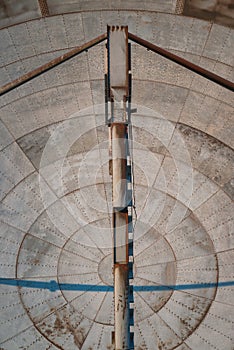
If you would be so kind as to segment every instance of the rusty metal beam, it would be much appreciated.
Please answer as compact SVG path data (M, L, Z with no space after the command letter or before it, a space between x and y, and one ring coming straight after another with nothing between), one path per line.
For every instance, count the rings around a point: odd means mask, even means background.
M43 65L28 73L5 85L0 88L0 96L2 96L7 93L16 88L33 79L50 70L55 67L72 58L87 50L96 45L102 42L107 38L107 34L105 33L96 38L60 56Z
M38 0L38 2L42 16L42 17L46 17L49 16L49 8L46 0Z
M129 33L128 34L129 39L138 44L174 62L200 75L211 81L216 83L229 90L234 91L234 83L223 78L209 71L178 56L168 51L149 42L133 34Z

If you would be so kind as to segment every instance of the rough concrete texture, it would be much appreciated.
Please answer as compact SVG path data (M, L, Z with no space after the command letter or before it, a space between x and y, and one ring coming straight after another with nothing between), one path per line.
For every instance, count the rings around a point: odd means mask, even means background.
M105 47L103 43L7 94L0 100L0 237L1 241L0 256L0 350L7 350L76 350L112 349L111 338L114 322L112 280L111 179L109 172L108 129L105 125L103 104L104 98ZM234 301L233 270L234 247L233 206L234 185L233 174L233 93L132 43L133 105L138 109L132 116L134 189L135 207L133 222L134 226L134 329L136 350L233 350ZM105 32L107 23L129 25L129 31L233 81L233 30L209 21L183 16L184 1L52 1L31 1L2 1L2 10L0 38L1 56L0 78L3 85L75 47ZM207 11L218 11L221 1L198 1L197 5L207 6Z
M234 6L232 0L207 0L203 1L199 0L182 0L184 3L184 8L183 13L190 16L201 18L209 20L213 20L220 24L223 24L229 26L234 26L233 20L234 16Z
M97 1L89 0L84 1L78 0L63 1L61 0L21 0L20 2L16 0L2 0L0 4L0 28L4 27L33 19L66 13L90 11L96 11L101 10L106 11L111 9L116 10L135 10L133 11L145 10L162 13L169 13L194 17L211 21L227 26L233 27L233 23L234 13L232 0L207 0L203 1L193 0L156 0L158 1L150 0L130 0L126 1L118 0L95 0Z

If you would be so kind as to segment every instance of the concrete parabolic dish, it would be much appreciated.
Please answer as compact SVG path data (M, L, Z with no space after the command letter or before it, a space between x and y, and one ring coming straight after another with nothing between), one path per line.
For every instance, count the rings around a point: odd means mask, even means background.
M111 335L114 328L113 273L111 214L111 178L109 174L108 129L105 124L104 103L105 42L8 93L0 101L0 294L0 350L7 350L95 350L113 349ZM233 198L234 190L233 167L233 93L137 45L132 43L132 103L136 112L132 114L132 151L134 170L134 277L133 281L134 301L134 342L136 350L233 350L234 306L234 260ZM183 15L183 1L116 1L108 5L106 1L66 2L43 1L23 1L28 11L4 17L0 36L1 58L1 86L77 46L90 40L105 32L107 23L128 25L129 31L232 81L234 36L231 27Z

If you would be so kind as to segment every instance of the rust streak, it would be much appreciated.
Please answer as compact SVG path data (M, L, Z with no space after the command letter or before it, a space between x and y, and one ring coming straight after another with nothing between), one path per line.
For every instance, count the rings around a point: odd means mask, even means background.
M49 12L49 8L46 0L38 0L38 2L40 9L42 17L46 17L50 15Z

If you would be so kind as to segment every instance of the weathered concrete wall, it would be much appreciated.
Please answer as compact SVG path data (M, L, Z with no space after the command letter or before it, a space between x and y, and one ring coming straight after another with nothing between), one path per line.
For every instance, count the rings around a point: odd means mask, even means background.
M184 9L183 13L186 15L215 21L217 23L233 27L234 25L234 8L232 0L208 0L202 1L192 0L184 0Z

